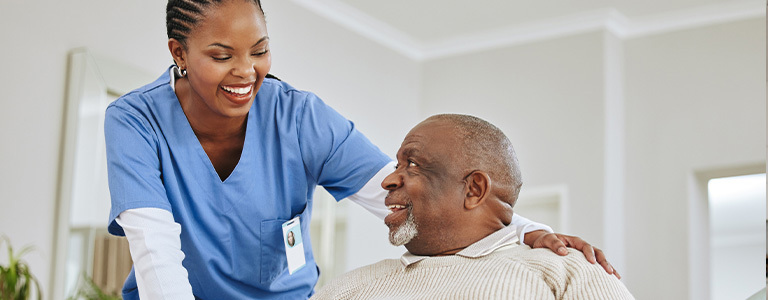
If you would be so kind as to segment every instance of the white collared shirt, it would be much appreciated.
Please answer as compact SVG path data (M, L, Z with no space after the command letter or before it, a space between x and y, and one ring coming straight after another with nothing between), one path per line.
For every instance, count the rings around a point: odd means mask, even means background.
M474 243L454 255L470 258L476 258L485 256L498 250L511 248L520 245L518 235L517 226L511 224L497 231ZM406 252L400 259L400 260L405 268L415 263L428 258L431 256L419 256Z

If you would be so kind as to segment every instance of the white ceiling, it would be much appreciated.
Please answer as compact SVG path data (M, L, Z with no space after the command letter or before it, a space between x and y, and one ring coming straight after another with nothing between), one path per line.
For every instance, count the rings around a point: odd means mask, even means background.
M497 28L518 25L541 20L549 20L602 9L613 8L628 17L644 15L699 6L714 3L732 2L727 0L650 0L628 1L592 0L566 1L538 0L485 0L463 1L428 0L341 0L339 1L420 40L442 39L459 34L465 34Z
M423 60L512 44L595 30L603 28L625 38L636 36L761 16L765 15L766 3L762 0L631 0L618 1L602 0L555 1L549 0L477 0L470 1L418 0L292 0L328 19L414 59Z

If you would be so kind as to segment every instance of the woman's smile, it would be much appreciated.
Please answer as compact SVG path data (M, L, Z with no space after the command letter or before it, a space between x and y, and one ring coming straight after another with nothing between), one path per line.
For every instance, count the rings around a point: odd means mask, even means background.
M232 102L237 105L243 105L248 103L253 97L254 83L244 85L222 85L220 89L225 97Z

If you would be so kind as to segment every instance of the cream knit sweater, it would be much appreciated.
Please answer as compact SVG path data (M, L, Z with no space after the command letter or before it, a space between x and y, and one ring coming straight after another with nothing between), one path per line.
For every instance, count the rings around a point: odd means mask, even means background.
M600 265L588 263L583 254L577 250L569 249L569 254L562 258L548 249L532 249L525 245L518 245L510 248L506 247L485 256L474 258L469 258L456 255L439 257L430 257L405 267L401 260L389 259L351 271L337 278L320 290L312 299L514 299L634 299L624 285L615 277L606 273Z

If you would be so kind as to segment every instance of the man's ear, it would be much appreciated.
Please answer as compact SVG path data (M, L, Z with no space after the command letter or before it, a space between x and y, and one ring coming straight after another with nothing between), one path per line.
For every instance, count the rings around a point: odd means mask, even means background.
M490 176L486 173L482 171L474 171L467 176L465 187L465 192L464 207L470 210L480 206L487 198L489 196L492 184Z
M169 50L177 66L181 69L187 69L186 60L186 54L184 46L181 42L171 37L168 41Z

